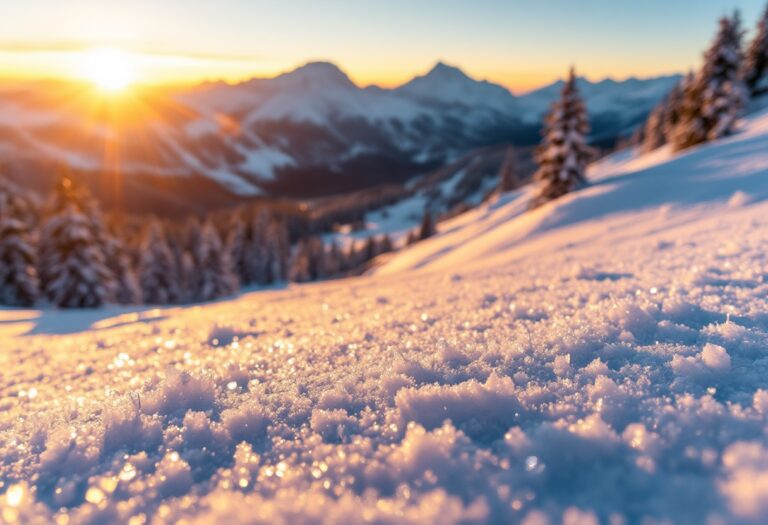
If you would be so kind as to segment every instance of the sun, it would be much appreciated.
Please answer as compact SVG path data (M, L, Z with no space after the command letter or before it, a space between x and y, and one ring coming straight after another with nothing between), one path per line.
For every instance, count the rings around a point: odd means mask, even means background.
M135 55L117 48L105 47L90 48L83 53L78 62L79 75L94 84L99 90L109 93L117 93L125 90L137 81L138 73L137 60Z

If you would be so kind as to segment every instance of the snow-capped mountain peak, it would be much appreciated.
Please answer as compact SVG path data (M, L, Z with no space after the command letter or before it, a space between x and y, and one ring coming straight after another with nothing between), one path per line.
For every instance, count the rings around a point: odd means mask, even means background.
M434 102L456 104L466 106L477 106L491 108L504 113L509 113L515 110L515 98L505 87L482 80L475 80L458 68L448 65L443 62L438 62L429 72L424 75L416 77L396 90L402 94L420 100L426 100Z
M329 62L312 62L273 78L258 78L235 85L213 83L146 98L147 110L135 118L135 132L122 134L121 170L138 195L144 195L143 181L153 184L155 178L201 177L222 192L221 200L262 193L301 197L366 188L382 182L401 183L482 146L507 142L526 147L538 142L540 118L560 91L556 84L517 98L502 86L475 79L458 68L442 62L399 88L358 87L341 68ZM79 114L43 86L15 86L0 97L0 162L22 182L28 179L50 180L50 162L63 163L82 172L84 180L103 170L103 126L88 123L88 113ZM608 140L631 131L672 86L677 78L664 78L595 84L583 83L582 91L593 122L592 138ZM54 142L63 128L75 138L64 151ZM166 107L180 110L171 114ZM210 191L203 198L208 202Z
M466 81L475 82L459 68L445 63L446 62L438 61L435 65L425 76L429 78L440 80Z
M324 88L357 89L357 87L350 79L347 74L334 64L327 62L318 61L308 63L280 76L275 79L275 83L283 87L292 86L311 89Z

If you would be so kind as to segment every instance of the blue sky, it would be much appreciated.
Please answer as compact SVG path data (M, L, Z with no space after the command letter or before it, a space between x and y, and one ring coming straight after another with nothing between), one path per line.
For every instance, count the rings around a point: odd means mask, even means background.
M557 79L571 62L590 78L644 76L684 70L696 65L715 30L717 18L739 7L748 30L752 29L766 0L647 0L643 1L571 0L543 0L538 2L489 0L462 1L452 0L323 1L205 0L5 0L0 7L0 74L8 76L26 69L45 72L45 60L53 61L48 51L76 50L82 47L109 45L178 59L163 62L162 68L177 68L180 77L233 78L277 73L309 60L321 59L335 61L359 83L396 84L429 68L437 59L458 65L474 76L495 81L519 91Z

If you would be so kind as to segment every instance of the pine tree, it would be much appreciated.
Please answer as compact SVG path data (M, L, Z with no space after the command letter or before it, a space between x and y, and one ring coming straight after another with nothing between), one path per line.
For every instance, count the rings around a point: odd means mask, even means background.
M364 247L365 261L367 262L372 260L378 255L377 248L377 244L375 236L371 236L367 238Z
M352 239L348 247L346 255L346 266L348 271L353 271L357 269L363 263L362 248L359 248L359 243L354 239Z
M379 243L378 244L378 254L382 254L392 252L394 248L393 243L391 238L388 234L384 234Z
M268 238L270 223L269 213L264 210L259 210L255 215L249 216L243 211L236 212L231 219L227 244L235 270L242 285L261 284L266 284L270 281L269 254Z
M622 149L626 147L642 147L646 137L646 125L642 125L637 127L631 135L624 141L620 145L617 149Z
M290 280L290 272L291 248L288 231L285 223L281 220L273 220L267 227L267 233L265 241L267 264L267 270L266 283L271 283Z
M279 230L279 226L274 226L270 213L261 208L249 222L250 226L249 247L248 251L251 263L247 265L246 277L250 283L263 285L285 278L284 261L271 268L271 259L284 259L282 243L287 241L282 237L288 233ZM270 235L274 235L273 244L270 246ZM273 271L278 274L276 279L271 275ZM274 255L270 256L270 249L275 251Z
M635 143L640 146L642 153L648 153L672 141L672 134L680 119L684 93L687 86L691 83L693 76L689 74L674 86L667 96L653 109L641 130L637 135L643 138Z
M436 233L435 227L431 210L426 207L418 233L418 240L424 240L432 236Z
M131 258L125 245L121 238L117 235L108 233L101 241L104 250L106 263L115 276L116 288L116 293L115 298L118 304L140 304L142 301L142 294L141 287L138 280L137 273L132 264Z
M178 277L179 301L185 303L191 303L198 300L197 280L198 276L195 250L201 241L201 222L195 217L188 217L182 227L173 235L167 235L169 245L174 253Z
M410 230L407 236L406 242L406 246L410 246L418 242L418 234L416 229L411 229L413 230Z
M587 163L593 154L586 141L589 129L586 107L577 90L575 71L571 69L569 77L563 87L560 100L555 102L545 120L542 145L536 150L536 158L539 168L534 177L541 187L539 194L533 204L537 205L560 197L586 183L585 175Z
M205 222L199 232L199 240L196 245L191 248L195 264L196 277L195 282L195 299L199 301L208 301L235 293L239 286L237 276L234 272L229 253L225 250L219 234L210 220Z
M663 124L663 130L665 142L669 143L673 141L674 133L682 118L683 109L685 101L685 94L694 81L695 78L693 73L689 72L680 82L676 84L668 96L666 101L667 107Z
M723 17L720 21L720 28L712 45L705 55L704 66L685 91L680 120L673 134L673 145L677 151L708 141L717 139L730 134L745 103L746 91L740 76L742 58L741 45L742 32L737 14L733 18Z
M196 298L195 281L196 278L194 257L191 252L185 249L181 252L177 261L178 278L179 298L180 302L187 303L194 302Z
M316 236L313 236L306 240L306 251L308 258L309 280L316 280L326 277L325 271L326 267L326 253L324 244L320 238Z
M641 146L641 151L645 153L653 151L667 143L665 131L665 125L667 118L667 114L669 110L667 98L658 104L653 110L649 116L643 129L643 138Z
M764 12L758 23L756 34L749 47L745 56L742 76L749 92L752 97L757 97L768 93L768 6Z
M148 304L173 304L178 302L182 299L179 284L179 276L177 263L166 239L161 223L152 220L145 233L141 245L141 250L139 262L139 279L144 301Z
M289 270L289 280L293 282L306 282L311 279L310 272L310 265L309 246L307 240L300 240L297 245L291 258Z
M342 272L343 256L338 243L334 239L326 251L324 273L325 277L334 277L338 275Z
M115 301L115 288L114 275L107 266L104 253L88 219L75 205L71 204L61 212L50 217L44 224L41 232L39 270L43 290L48 300L56 306L67 308L96 308Z
M230 217L229 222L229 226L226 239L226 247L229 252L235 273L237 274L242 285L247 286L252 282L249 275L250 255L249 250L250 246L250 232L247 223L248 219L244 211L241 209L234 212Z
M20 197L5 192L0 194L0 304L12 306L33 306L39 297L39 281L36 268L36 253L30 233L29 219L25 216L29 208L28 204Z
M97 207L85 190L77 187L68 179L61 179L52 202L53 211L42 226L39 245L39 273L44 294L53 305L68 308L89 308L98 307L116 300L116 285L114 273L107 265L106 257L99 227L100 216Z
M513 147L509 147L506 152L505 157L500 169L500 177L498 191L502 193L508 192L514 190L517 186L517 182L518 178L517 173L517 166L515 149Z

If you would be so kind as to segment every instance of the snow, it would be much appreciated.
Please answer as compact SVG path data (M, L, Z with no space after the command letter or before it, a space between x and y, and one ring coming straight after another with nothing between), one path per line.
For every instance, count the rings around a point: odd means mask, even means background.
M236 194L247 196L256 196L261 194L261 190L255 185L250 183L236 174L226 167L222 167L214 169L208 169L205 171L210 178L219 182Z
M514 96L506 89L498 85L485 81L478 81L471 78L458 68L440 62L426 74L415 78L397 89L398 92L418 100L437 102L445 104L455 104L477 107L487 107L505 114L512 114L518 109Z
M624 116L631 115L634 111L638 114L648 111L669 92L680 79L681 75L671 75L648 79L629 78L623 81L618 81L608 78L595 83L583 78L577 79L577 86L591 114L608 114L612 113ZM517 97L517 102L523 119L534 122L538 122L559 95L563 85L563 81L558 81L552 84Z
M441 234L405 250L375 275L250 293L227 301L176 309L24 313L3 309L0 321L0 517L9 523L566 523L765 523L768 513L768 354L767 167L768 113L749 118L740 135L675 156L664 150L645 158L623 153L592 166L592 186L553 203L523 214L530 190L515 191L441 225Z
M448 270L492 257L524 257L543 251L583 244L590 248L596 244L607 245L632 241L667 229L680 235L686 224L708 211L705 217L711 222L715 221L714 211L736 213L768 197L768 188L763 181L768 171L768 157L762 154L768 147L768 112L764 111L746 121L740 134L712 145L693 149L674 157L667 146L646 155L625 151L610 156L591 166L588 175L591 185L584 190L529 212L528 204L535 193L535 188L527 187L502 196L439 226L439 230L447 233L425 243L419 243L375 271L381 275L416 269Z
M274 148L263 148L254 150L240 150L246 160L242 163L241 168L249 173L256 175L265 180L270 180L274 178L275 174L275 170L285 166L295 165L295 160L291 157L283 152Z
M457 68L439 63L430 72L394 89L356 86L342 70L330 63L315 61L273 78L260 78L237 84L214 83L184 89L164 96L146 98L128 128L116 127L102 119L104 112L88 105L87 97L70 99L51 95L57 90L43 83L0 90L0 125L6 132L0 140L0 151L4 163L12 167L28 161L61 163L92 174L104 170L101 148L92 147L96 142L114 140L125 144L119 164L122 173L144 177L148 175L172 177L207 176L230 192L246 197L262 194L264 186L282 166L311 167L319 163L354 171L353 166L343 166L357 155L398 154L422 164L458 158L499 131L538 123L541 114L557 95L557 84L516 98L505 87L472 78ZM598 119L620 117L622 131L631 127L661 98L670 84L666 78L645 81L607 82L584 85L588 105ZM319 141L333 146L309 152L302 147L303 139L317 132ZM284 130L296 140L277 141L272 138L275 129ZM62 148L56 138L71 135L71 148ZM617 125L610 124L608 134L617 132Z
M182 95L180 99L207 114L214 110L229 113L246 113L241 124L246 127L255 122L284 119L297 122L310 122L320 125L327 125L330 118L342 117L351 118L361 118L378 122L394 119L409 121L429 111L416 102L399 96L392 91L374 88L361 89L352 82L343 71L333 64L322 62L313 62L271 79L256 79L236 86L218 85L201 92Z
M409 233L419 227L427 208L437 215L450 211L447 201L450 197L455 196L457 187L466 176L466 169L459 168L438 183L412 188L411 194L393 203L366 213L363 228L326 235L326 242L334 240L342 246L348 246L352 240L364 240L372 236L388 235L398 245L404 243ZM482 181L479 189L462 199L463 203L470 206L477 205L497 184L495 177L488 177Z

